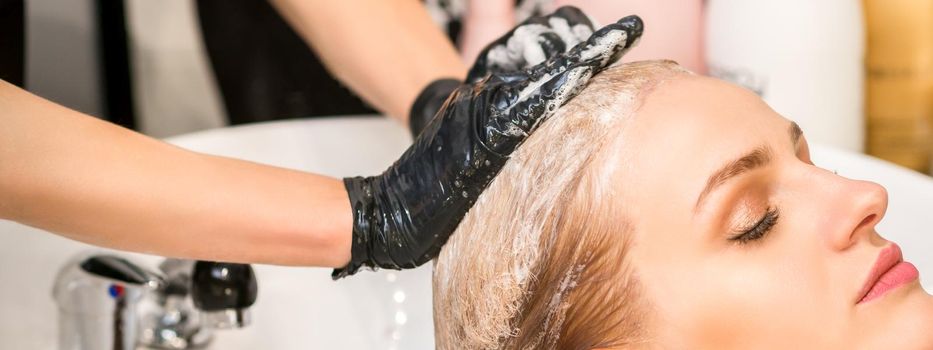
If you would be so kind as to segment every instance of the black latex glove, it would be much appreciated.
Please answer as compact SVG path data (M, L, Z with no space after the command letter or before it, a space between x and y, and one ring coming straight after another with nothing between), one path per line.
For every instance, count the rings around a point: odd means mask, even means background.
M524 70L493 73L473 84L462 84L454 91L407 151L380 176L347 178L344 182L352 205L354 221L350 264L333 272L334 279L353 274L362 266L398 269L416 267L434 258L481 193L501 169L512 152L545 120L582 89L593 75L619 59L641 36L643 25L637 16L629 16L596 32L585 41L565 53L555 54L546 61Z
M584 13L575 7L565 6L546 16L537 16L529 18L495 41L486 46L479 54L466 79L466 83L476 83L488 74L518 71L540 63L551 57L565 52L591 36L595 26ZM417 136L437 113L447 97L464 82L456 79L441 79L433 82L423 89L413 104L409 114L409 128L413 136Z

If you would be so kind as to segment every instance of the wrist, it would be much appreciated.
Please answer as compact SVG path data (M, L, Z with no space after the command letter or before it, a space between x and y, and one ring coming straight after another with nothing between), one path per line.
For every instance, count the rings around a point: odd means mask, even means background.
M342 180L340 182L339 189L335 190L342 194L335 197L330 207L335 208L332 214L334 217L335 226L330 238L329 245L334 253L331 257L331 263L328 267L338 268L348 265L352 258L353 226L353 210L351 201Z
M343 179L343 183L346 190L351 213L350 238L348 251L350 255L343 266L334 270L331 277L336 280L354 274L364 266L374 266L371 246L376 235L372 232L380 226L376 221L380 216L374 211L378 210L374 197L374 183L377 177L352 177Z

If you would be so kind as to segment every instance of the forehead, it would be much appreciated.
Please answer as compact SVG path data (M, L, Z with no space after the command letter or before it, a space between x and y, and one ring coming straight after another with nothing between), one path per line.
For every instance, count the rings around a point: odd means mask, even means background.
M616 148L616 156L624 157L628 170L619 175L630 203L639 203L631 209L657 210L661 207L666 210L687 208L691 211L695 200L710 174L724 164L762 144L779 145L786 141L788 121L773 111L754 93L725 82L707 77L683 75L664 82L646 97L641 106L627 125L619 139L625 145Z

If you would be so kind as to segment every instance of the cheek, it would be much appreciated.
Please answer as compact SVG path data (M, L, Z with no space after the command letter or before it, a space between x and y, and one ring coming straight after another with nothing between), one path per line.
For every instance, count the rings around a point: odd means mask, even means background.
M721 348L752 346L756 344L789 344L801 342L801 337L787 337L787 334L809 334L813 327L819 327L827 322L825 275L813 268L814 260L801 251L793 252L762 245L758 247L725 247L719 253L691 258L686 254L683 259L662 266L670 271L657 273L661 275L680 277L663 280L664 299L659 306L667 320L684 338L681 342L687 345Z
M683 312L688 324L688 334L693 334L700 344L716 344L717 346L728 347L764 341L762 331L772 329L777 324L786 323L791 315L783 310L794 301L796 291L789 285L799 285L800 281L788 281L792 278L800 278L790 273L790 269L751 264L747 261L742 261L737 265L723 260L719 262L707 262L697 275L707 283L694 282L696 287L692 293L690 307Z

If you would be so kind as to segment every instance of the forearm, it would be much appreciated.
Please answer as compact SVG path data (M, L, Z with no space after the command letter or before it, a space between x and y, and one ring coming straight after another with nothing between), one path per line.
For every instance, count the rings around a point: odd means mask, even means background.
M408 117L408 110L420 91L431 82L440 78L464 79L466 70L451 42L431 19L423 5L417 0L368 1L291 0L270 0L314 50L334 75L377 109L406 124Z
M51 103L0 81L0 174L0 217L47 230L78 240L107 247L178 257L225 261L339 267L349 262L352 216L342 182L336 179L243 161L195 153L164 143Z

